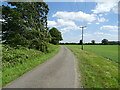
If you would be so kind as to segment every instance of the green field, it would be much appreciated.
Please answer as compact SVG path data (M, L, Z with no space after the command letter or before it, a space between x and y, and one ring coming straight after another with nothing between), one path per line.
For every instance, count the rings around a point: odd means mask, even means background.
M25 48L26 47L21 47L18 49L17 49L10 47L7 45L8 46L3 46L3 50L2 48L3 53L2 64L3 65L2 70L2 86L4 86L8 83L14 80L22 75L32 69L38 65L43 63L47 60L54 56L59 51L60 47L55 45L50 45L48 50L50 51L48 53L44 53L38 50Z
M84 50L87 51L92 52L96 54L104 57L108 59L113 61L118 62L118 45L84 45ZM76 48L81 49L81 45L77 45L74 47L78 47Z
M84 46L84 50L85 50L95 53L104 57L113 61L118 62L118 45L86 45Z
M92 45L88 46L85 46L85 50L81 50L81 46L77 45L67 45L68 48L73 52L77 59L79 69L78 69L80 73L82 78L81 78L83 86L83 87L88 88L118 88L118 63L116 63L117 59L116 61L117 54L116 56L117 52L117 46L95 46L97 45L90 46ZM113 54L108 54L110 52ZM111 59L106 59L109 58ZM106 57L108 58L105 58Z

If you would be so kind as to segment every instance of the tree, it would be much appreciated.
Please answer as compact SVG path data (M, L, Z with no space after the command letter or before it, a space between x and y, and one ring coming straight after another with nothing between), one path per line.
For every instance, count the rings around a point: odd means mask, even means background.
M80 40L79 45L82 45L83 44L82 40Z
M61 33L57 28L53 27L53 28L49 30L50 36L51 34L51 39L50 43L55 44L55 45L59 44L59 41L63 40L62 37Z
M93 40L91 41L93 45L95 44L95 40Z
M42 51L46 51L47 43L49 43L49 35L47 25L47 15L49 10L48 5L44 2L8 2L13 6L15 6L15 8L11 8L8 6L2 6L2 18L6 21L2 23L3 29L3 34L2 39L5 40L5 43L10 44L8 45L15 46L20 45L29 47L30 48L34 48Z
M107 39L103 39L102 42L103 45L108 45L108 40Z

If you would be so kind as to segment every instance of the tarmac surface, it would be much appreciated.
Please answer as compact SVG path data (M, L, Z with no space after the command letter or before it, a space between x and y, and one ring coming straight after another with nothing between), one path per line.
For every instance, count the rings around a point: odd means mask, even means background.
M35 68L28 72L23 75L17 79L6 85L4 88L77 88L79 86L78 79L77 71L75 61L76 63L75 58L73 54L67 47L63 46L61 46L61 50L59 51L57 55L56 55L52 58L51 59L46 61L45 63L41 64Z

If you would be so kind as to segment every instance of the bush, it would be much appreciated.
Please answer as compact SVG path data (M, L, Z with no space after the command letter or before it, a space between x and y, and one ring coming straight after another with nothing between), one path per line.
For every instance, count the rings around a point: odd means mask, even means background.
M16 49L16 46L15 48L11 47L8 45L3 45L3 50L2 48L3 54L2 61L3 65L3 69L5 67L11 67L12 65L12 67L19 63L21 64L25 62L27 60L31 60L38 56L42 55L43 53L37 50L30 49L23 47L19 45Z

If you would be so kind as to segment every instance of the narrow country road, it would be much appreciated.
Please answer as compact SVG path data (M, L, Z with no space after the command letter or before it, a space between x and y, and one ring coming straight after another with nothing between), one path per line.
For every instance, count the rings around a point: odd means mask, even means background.
M51 59L42 64L38 66L32 70L21 76L21 77L6 85L4 88L77 88L79 84L78 83L78 79L76 67L75 60L75 58L71 51L66 47L65 46L61 46L61 49L58 54Z

